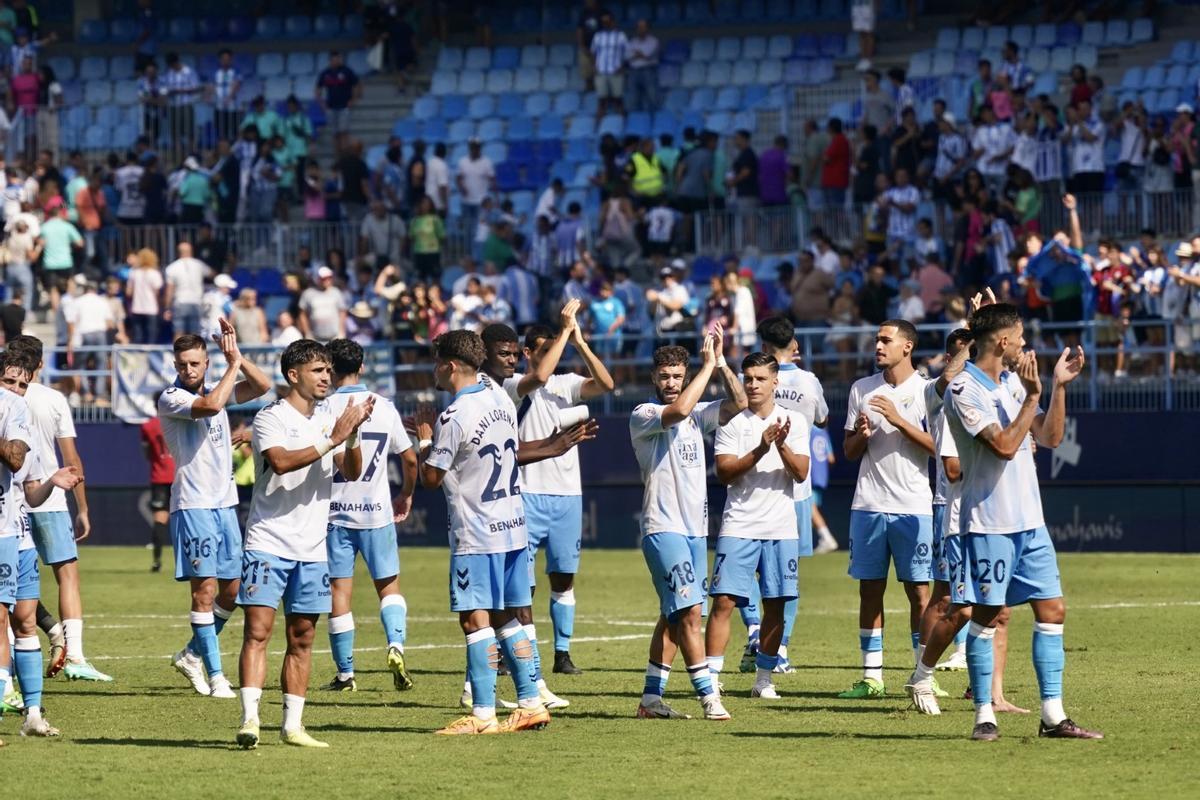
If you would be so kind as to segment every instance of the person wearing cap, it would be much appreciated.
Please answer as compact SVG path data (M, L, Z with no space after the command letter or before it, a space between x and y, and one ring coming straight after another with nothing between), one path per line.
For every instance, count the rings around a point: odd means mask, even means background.
M193 256L192 243L185 241L177 245L177 259L165 268L166 292L163 305L166 310L162 318L173 323L173 339L184 333L201 334L201 312L204 294L204 281L213 272L206 264Z
M344 293L334 285L334 271L327 266L322 266L317 271L317 285L305 289L299 298L300 314L298 321L299 328L305 337L323 341L346 337L346 321L348 306Z
M693 318L686 312L691 297L688 289L679 279L687 270L687 263L678 257L660 271L661 288L646 290L645 297L649 308L652 312L655 329L658 338L655 347L677 344L691 351L695 350Z
M206 290L202 298L202 338L207 340L214 336L219 336L221 332L220 320L228 319L232 316L233 304L232 291L237 288L238 284L232 277L226 274L218 274L214 276L210 289Z
M473 236L479 220L480 208L485 197L495 192L496 186L496 178L494 164L488 157L482 154L482 144L479 138L473 137L468 140L468 152L457 162L455 181L460 194L461 208L460 218L463 232Z
M346 326L348 338L363 347L367 347L374 343L378 333L374 320L376 315L375 311L367 301L359 300L349 308Z
M66 277L75 266L75 250L83 250L85 243L77 228L67 220L67 210L60 197L55 196L46 206L47 220L41 225L38 239L42 252L43 288L51 294L51 308L57 311L60 294L65 290Z
M184 224L197 225L204 221L205 213L209 207L212 199L212 184L210 176L201 167L195 156L188 156L183 163L185 173L178 187L178 193L181 209L180 221Z
M1174 348L1169 355L1169 370L1173 375L1177 369L1196 369L1197 361L1193 348L1200 339L1200 236L1189 241L1181 242L1175 252L1175 264L1169 267L1163 289L1162 312L1163 318L1173 323Z

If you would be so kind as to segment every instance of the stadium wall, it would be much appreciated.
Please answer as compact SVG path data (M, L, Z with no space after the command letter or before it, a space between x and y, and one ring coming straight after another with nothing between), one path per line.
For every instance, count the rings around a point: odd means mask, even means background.
M1188 522L1200 518L1200 473L1193 453L1185 446L1165 446L1160 432L1169 429L1176 444L1200 441L1200 413L1088 414L1069 416L1064 443L1054 451L1040 450L1037 456L1046 519L1057 546L1063 551L1200 552L1200 529ZM87 472L93 531L92 544L139 544L148 540L150 515L147 467L141 453L137 428L125 425L79 425L79 447ZM582 472L586 476L583 542L585 547L636 547L642 488L628 437L626 417L601 417L601 438L582 449ZM399 528L402 545L444 545L446 512L442 492L418 492L414 515ZM856 464L842 460L835 465L823 507L831 527L845 545ZM723 487L710 486L710 522L714 536L724 501ZM831 416L830 427L840 457L842 419ZM400 474L393 464L393 479Z

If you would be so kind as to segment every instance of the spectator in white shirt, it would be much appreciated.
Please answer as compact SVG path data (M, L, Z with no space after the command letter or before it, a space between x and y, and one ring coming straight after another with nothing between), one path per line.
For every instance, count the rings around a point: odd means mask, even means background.
M993 196L998 195L1006 176L1007 166L1015 144L1015 137L1010 125L997 121L993 110L989 104L984 104L980 110L979 124L975 131L972 142L973 154L980 172Z
M889 250L894 250L903 265L913 254L913 244L916 234L916 214L920 199L920 191L909 183L909 176L906 169L898 168L895 174L895 184L883 194L883 202L888 210L887 221L887 245Z
M1122 106L1121 115L1114 127L1114 132L1120 136L1120 147L1116 172L1119 189L1123 192L1140 192L1145 171L1146 133L1146 118L1143 110L1132 101L1126 101Z
M304 338L301 332L294 322L292 315L287 311L282 311L277 318L276 328L271 341L272 345L279 347L285 347L295 341Z
M1076 119L1065 134L1071 148L1072 179L1073 185L1070 191L1076 195L1088 193L1099 193L1104 191L1104 161L1103 154L1105 131L1103 122L1093 117L1091 103L1087 100L1082 100L1076 104Z
M671 265L662 269L660 273L662 284L660 289L650 289L646 293L647 304L653 308L653 316L656 332L660 338L656 345L679 344L687 348L695 349L690 336L677 341L673 336L693 332L694 328L694 321L685 313L690 299L690 293L685 285L679 281L679 276L686 268L686 263L681 259L676 259Z
M445 160L447 152L446 145L440 141L433 147L433 155L427 158L425 164L425 193L432 201L435 209L438 214L444 217L448 209L449 199L449 168Z
M388 264L400 264L403 255L407 229L403 219L398 215L389 211L382 201L376 200L371 203L370 213L365 216L360 227L358 250L360 262L368 263L377 270Z
M495 190L495 169L491 160L482 154L480 139L472 137L468 143L468 153L459 160L456 170L456 184L460 193L462 229L469 234L473 234L479 219L480 209L484 199Z
M923 323L925 318L925 310L923 302L919 294L920 286L918 281L910 279L901 282L898 311L898 317L916 325Z
M462 292L454 294L449 301L450 313L448 322L450 330L468 329L478 331L480 327L477 313L483 303L481 296L482 284L478 276L472 275L466 282Z
M552 228L557 223L560 215L558 205L565 191L564 185L561 179L555 177L547 189L542 192L536 204L533 216L535 220L540 217L545 217L550 223Z
M213 271L200 260L193 257L193 249L190 242L180 242L177 247L178 258L165 269L166 293L163 305L166 310L164 318L172 321L175 335L186 333L200 334L201 326L201 311L204 289L204 281Z
M86 369L105 369L104 357L95 353L90 353L82 359L83 364L75 365L75 346L86 348L107 348L110 344L110 332L117 327L109 301L98 294L96 283L81 275L75 278L76 285L82 286L84 293L71 303L64 315L67 326L67 363L72 366L81 366ZM107 394L107 380L102 376L95 378L95 397L105 398ZM91 402L93 395L88 386L93 379L83 378L84 402Z
M629 42L623 31L618 29L613 15L606 11L601 18L601 28L592 38L590 47L595 67L594 82L598 99L596 115L598 119L608 112L624 114L623 98L624 92L624 70L629 48Z
M657 76L660 45L656 37L649 32L648 21L640 18L637 23L634 37L628 42L629 58L629 110L635 112L653 113L659 106L658 80Z

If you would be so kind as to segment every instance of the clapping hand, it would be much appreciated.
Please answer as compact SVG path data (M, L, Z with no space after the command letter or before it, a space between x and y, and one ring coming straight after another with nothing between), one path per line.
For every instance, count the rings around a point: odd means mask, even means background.
M1025 351L1019 356L1016 371L1019 378L1028 395L1033 396L1041 394L1041 384L1036 353L1032 351ZM1059 362L1066 358L1066 350Z
M331 436L335 444L341 444L368 419L373 411L375 400L374 396L369 396L367 400L361 404L357 404L351 399L335 424Z
M1061 354L1054 368L1054 380L1056 385L1065 385L1076 379L1081 373L1085 363L1085 356L1082 346L1077 346L1073 355L1070 348L1065 348Z

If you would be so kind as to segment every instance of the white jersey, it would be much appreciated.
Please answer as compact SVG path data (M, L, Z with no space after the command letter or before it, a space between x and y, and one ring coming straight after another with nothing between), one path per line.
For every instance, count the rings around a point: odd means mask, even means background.
M562 427L559 421L561 412L582 403L582 388L587 379L577 374L552 375L546 383L523 398L518 397L517 386L524 375L516 374L504 382L504 389L517 408L518 429L522 439L532 441L548 438ZM524 491L533 494L577 496L582 494L578 448L572 448L562 455L521 467L521 484Z
M1008 534L1034 530L1045 525L1030 435L1026 436L1012 460L1001 459L975 437L992 424L1006 429L1017 416L1027 394L1015 373L1002 373L999 384L969 362L961 375L955 378L948 390L946 409L951 431L958 449L963 470L960 527L963 532L987 534Z
M170 512L188 509L212 509L233 507L239 503L234 479L230 424L226 408L211 417L192 418L192 407L201 396L182 387L178 380L159 395L157 406L165 443L176 465L175 478L171 488ZM210 394L215 386L205 385L202 394Z
M334 454L344 451L344 445L328 452L320 459L300 469L281 475L275 473L263 457L263 452L276 446L291 451L320 446L330 435L336 420L325 401L318 402L311 417L306 417L285 400L277 400L261 410L255 417L252 430L252 443L256 479L247 524L244 548L302 562L323 562L327 560L326 537L334 469Z
M339 472L334 478L329 520L330 524L352 529L367 530L387 526L393 522L391 490L388 478L388 454L399 454L411 448L412 444L403 426L401 416L390 400L368 391L364 385L342 386L328 400L331 412L335 419L341 415L352 398L357 405L374 396L375 404L371 417L358 429L363 470L358 480L351 482L344 479Z
M484 384L488 391L492 392L502 404L509 408L515 420L517 413L517 408L512 398L503 386L502 382L497 381L482 371L476 375L478 381Z
M779 365L778 382L775 392L775 402L781 407L801 412L807 421L810 435L811 428L826 422L829 411L819 379L812 372L802 369L791 363L784 363ZM796 501L806 500L812 496L811 470L804 482L796 483L793 496Z
M937 380L927 382L924 392L926 406L928 426L933 442L935 457L935 478L933 494L933 505L944 505L948 502L946 495L948 482L940 455L943 440L948 437L945 433L947 429L944 416L944 398L938 395L936 388Z
M15 473L0 461L0 538L12 538L20 535L20 519L23 514L23 496L17 489L20 474L36 455L32 453L26 453L23 468ZM5 389L0 389L0 437L8 442L21 441L31 450L34 438L30 430L29 417L24 398Z
M796 482L786 468L777 449L773 444L768 451L750 470L729 486L719 536L764 540L798 539L797 521L793 494ZM760 444L763 431L777 420L788 418L792 424L786 443L793 453L809 456L810 425L803 413L777 406L767 418L762 418L749 409L744 410L718 429L715 439L714 455L744 456Z
M9 519L7 529L0 533L0 538L7 536L20 536L19 550L33 549L35 545L31 535L31 527L28 515L30 510L25 497L24 484L30 480L42 481L47 477L35 452L31 450L26 456L22 469L14 474L11 491L4 498L5 504L12 502L13 514Z
M518 438L516 417L509 402L501 400L498 392L490 390L489 383L479 382L460 391L451 404L439 417L434 429L432 446L426 464L446 472L442 484L448 507L450 547L454 555L510 552L527 546L527 531L517 461Z
M71 409L66 398L61 392L38 383L30 383L24 399L29 409L29 419L34 440L32 449L36 451L40 460L50 474L60 467L56 449L56 440L66 438L76 438ZM55 487L46 503L36 509L36 513L68 510L66 495L62 489Z
M689 416L673 426L663 427L662 415L666 405L651 400L636 407L630 417L630 432L633 448L640 468L644 486L641 526L643 535L666 532L677 533L691 537L706 538L708 530L707 471L703 438L716 430L719 424L721 401L697 403Z
M946 481L944 494L945 504L945 510L943 518L943 528L941 532L943 536L957 535L961 533L960 516L963 481L960 472L960 478L957 482ZM951 432L949 419L943 407L940 425L942 429L940 443L937 450L939 467L944 466L943 458L948 457L958 458L959 454L954 437Z
M877 395L890 399L902 417L919 428L926 428L926 416L924 386L927 380L914 372L909 379L894 387L887 383L881 372L855 382L850 389L845 429L851 432L860 413L867 414L871 430L860 466L852 510L907 515L931 515L932 499L928 477L928 452L914 443L870 406L869 400Z

